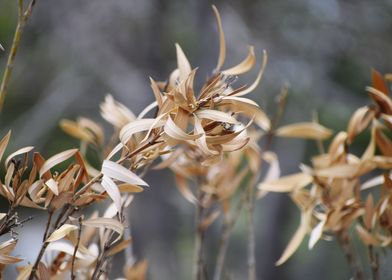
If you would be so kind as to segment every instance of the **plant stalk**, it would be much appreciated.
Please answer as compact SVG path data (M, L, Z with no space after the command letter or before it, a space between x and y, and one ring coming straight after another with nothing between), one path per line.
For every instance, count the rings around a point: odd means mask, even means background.
M338 240L344 254L349 266L354 279L357 280L362 280L364 275L359 261L357 258L357 255L355 251L349 236L347 229L343 229L336 233L336 235Z
M23 0L18 0L18 21L13 38L10 52L8 56L7 63L5 68L0 86L0 113L2 110L3 106L6 94L7 94L9 84L14 66L16 56L20 43L24 28L32 12L33 7L37 1L32 0L25 12L23 6Z

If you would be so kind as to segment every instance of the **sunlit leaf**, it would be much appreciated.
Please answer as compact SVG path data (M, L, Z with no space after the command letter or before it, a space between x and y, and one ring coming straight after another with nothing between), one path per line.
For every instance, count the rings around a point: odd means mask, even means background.
M39 172L41 177L42 177L44 173L45 173L55 166L67 160L73 156L77 153L78 149L70 149L57 154L46 160L44 164L41 168Z
M289 259L299 247L303 240L307 232L307 230L309 219L309 213L302 213L301 216L301 220L300 225L292 238L283 253L279 260L276 263L277 266L281 265Z
M28 153L29 152L35 148L32 146L27 146L29 147L25 147L18 150L14 152L7 157L5 162L5 166L7 167L9 162L10 162L11 159L19 155Z
M276 131L276 136L287 137L300 138L320 140L324 140L328 138L332 135L332 131L326 128L319 124L313 122L305 123L297 123L280 127Z
M53 242L63 238L71 232L77 230L78 228L77 226L70 224L65 224L63 225L52 233L46 240L46 242Z
M212 8L214 12L217 21L219 36L219 55L217 65L215 69L216 72L219 72L224 63L226 55L226 47L225 38L223 30L221 18L218 10L215 5L212 5Z
M110 177L104 175L101 182L102 186L105 190L109 196L113 201L116 206L117 210L117 211L121 213L122 210L122 206L121 195L117 185L116 185Z
M179 72L180 80L184 80L188 77L192 70L189 62L179 44L175 43L177 58L177 66L179 70Z
M248 54L246 58L236 66L230 68L223 71L221 72L225 75L237 75L245 73L252 69L254 67L256 60L256 59L253 46L249 46L248 50Z
M276 192L291 192L291 191L299 189L306 186L312 182L313 181L313 177L307 174L303 173L297 173L295 174L286 176L279 178L280 179L270 181L262 182L258 187L260 190Z
M102 173L108 177L123 182L131 184L146 186L148 186L148 184L133 172L121 165L115 162L107 160L104 160L102 167Z
M11 135L11 131L10 131L1 139L0 144L0 162L3 156L9 141Z

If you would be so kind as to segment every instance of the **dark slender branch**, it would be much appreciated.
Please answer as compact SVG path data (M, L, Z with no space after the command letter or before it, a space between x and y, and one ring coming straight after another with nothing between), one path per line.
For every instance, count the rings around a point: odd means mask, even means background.
M49 230L50 226L50 222L52 218L53 212L51 215L49 211L49 215L48 220L44 234L44 239L41 248L34 264L31 271L29 278L29 280L33 280L36 274L37 269L40 262L45 252L47 247L49 244L49 242L46 242L47 237L51 234L48 233L51 232L52 233L62 225L61 222L64 217L68 217L67 213L70 206L71 205L67 204L63 206L62 210L54 224L52 231Z
M372 279L375 280L380 280L380 276L379 257L376 251L375 253L374 247L371 245L369 245L368 248L369 257L370 265L372 273Z
M247 250L248 254L247 257L248 275L248 279L251 280L256 280L256 271L255 248L255 234L254 217L255 195L255 184L251 183L253 184L248 188L247 209L247 217L248 221L247 225L248 233L248 246Z
M238 219L247 197L247 191L245 190L233 213L225 216L219 246L216 264L214 272L213 280L220 280L223 270L227 251L229 243L231 233L234 226Z
M79 221L79 227L78 231L77 240L74 250L72 258L71 271L71 279L74 280L76 279L75 272L75 264L76 256L80 242L82 229L82 217L79 217L78 223Z
M357 260L357 255L352 245L347 229L343 229L336 233L337 238L350 268L354 279L357 280L362 280L363 278L363 273L358 258Z
M48 232L51 222L53 214L52 210L51 212L50 210L48 214L48 219L46 224L45 231L43 237L43 242L45 242L45 240L46 240L48 236Z
M205 231L201 226L204 216L205 209L203 205L204 193L201 189L201 182L198 187L198 203L196 207L196 212L195 223L196 223L194 251L195 256L194 259L194 280L203 280L204 276L204 256L203 258L204 253Z

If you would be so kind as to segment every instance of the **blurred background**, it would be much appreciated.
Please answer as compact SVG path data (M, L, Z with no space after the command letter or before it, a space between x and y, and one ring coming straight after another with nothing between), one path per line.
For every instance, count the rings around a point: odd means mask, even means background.
M200 84L216 65L218 50L218 35L211 4L215 4L221 12L228 48L226 66L230 66L240 61L246 55L248 43L254 45L260 59L263 48L268 51L269 61L263 81L252 96L271 116L275 110L275 99L284 83L290 84L288 103L282 123L311 120L314 109L318 112L321 123L335 130L344 129L353 110L368 103L364 87L370 83L370 71L372 67L382 72L388 72L392 54L392 0L298 0L294 1L272 0L213 1L203 0L125 0L61 1L39 0L23 36L4 110L0 115L0 136L12 127L13 133L11 150L32 144L47 157L64 149L78 146L77 142L60 131L58 125L59 119L83 116L105 123L99 115L99 104L108 92L137 113L153 100L148 77L163 81L176 66L174 42L179 42L193 67L199 66L198 80ZM152 187L137 197L130 208L135 255L139 259L146 258L149 263L149 279L189 279L193 254L193 207L181 197L175 186L170 172L151 172L146 179ZM299 224L299 212L285 194L270 194L257 203L256 213L257 255L257 279L348 279L349 275L345 260L335 241L318 243L312 251L308 251L306 241L288 262L279 268L274 265ZM282 175L297 171L299 162L309 162L309 156L315 149L315 144L297 140L280 140L275 142L274 149L280 155ZM246 242L245 219L241 219L234 229L227 259L228 279L244 279L246 274ZM0 42L7 52L0 52L0 65L2 70L11 44L17 16L16 1L0 1ZM35 211L35 220L25 225L16 251L33 261L41 240L43 217ZM217 246L219 227L218 223L211 230L207 248L212 266ZM257 73L249 73L244 82L253 80ZM112 276L121 276L121 269L116 269Z

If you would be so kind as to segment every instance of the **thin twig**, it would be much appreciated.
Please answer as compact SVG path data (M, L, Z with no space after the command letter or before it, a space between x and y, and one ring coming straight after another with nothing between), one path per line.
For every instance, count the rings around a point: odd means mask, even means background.
M22 34L27 21L31 15L34 6L36 2L35 0L32 0L25 11L23 7L23 0L18 0L18 22L15 31L11 48L7 61L6 67L3 74L2 80L0 86L0 112L1 112L7 92L12 73L17 52L19 47Z
M126 262L126 266L133 266L135 263L135 256L134 258L132 243L128 245L124 251ZM127 240L131 240L131 226L130 215L129 211L125 211L125 220L127 224L128 228L125 229L124 234L124 239Z
M204 197L204 193L201 189L201 184L199 179L199 183L198 190L198 203L196 207L196 212L195 223L196 228L195 232L194 257L194 266L193 270L194 274L194 280L202 280L204 273L204 262L203 258L204 252L205 230L201 226L204 216L204 208L203 203Z
M78 222L79 222L79 226L78 230L77 241L74 250L72 258L71 271L71 279L74 280L76 279L75 270L75 264L76 256L80 242L82 229L82 217L79 217Z
M58 229L60 224L62 220L65 216L68 217L67 213L70 206L71 205L67 204L63 206L62 210L54 224L53 228L51 231L49 230L50 226L50 221L52 217L53 213L52 215L49 213L48 221L46 227L44 234L44 237L48 237L50 235L49 232L53 233L56 229ZM42 244L38 255L35 261L28 279L33 280L35 276L39 264L45 252L47 247L49 244L49 242L46 242L46 238L44 238L44 240Z
M43 237L43 242L45 242L46 238L47 240L48 234L47 236L49 228L51 223L52 215L53 217L53 212L51 211L49 211L48 215L48 219L46 225Z
M234 226L238 219L247 197L247 191L245 190L233 213L231 215L230 213L225 216L219 246L216 264L214 272L213 280L220 280L223 270L227 251L229 243L231 233Z
M362 280L363 278L363 273L358 258L357 260L357 255L352 245L347 229L343 229L336 233L337 238L351 270L354 279L357 280Z
M374 249L372 245L369 245L368 248L369 257L370 265L372 273L372 279L375 280L380 280L380 272L379 261L379 257L377 253Z
M248 192L248 197L246 205L247 205L247 217L248 221L247 225L248 233L248 243L247 250L248 254L247 257L248 275L248 279L251 280L256 280L256 271L255 248L255 234L254 217L255 195L255 184L252 183L250 187L249 185Z

